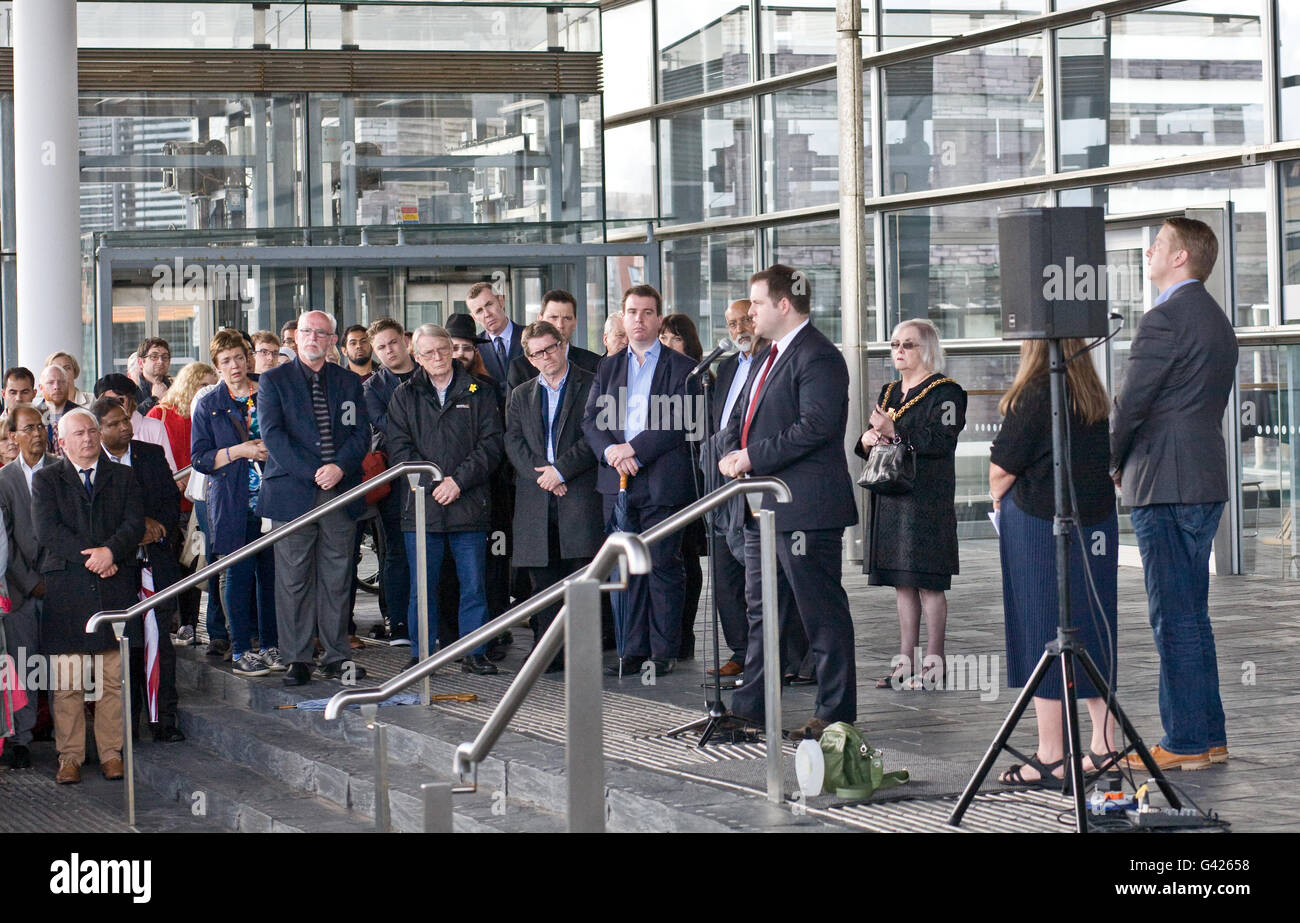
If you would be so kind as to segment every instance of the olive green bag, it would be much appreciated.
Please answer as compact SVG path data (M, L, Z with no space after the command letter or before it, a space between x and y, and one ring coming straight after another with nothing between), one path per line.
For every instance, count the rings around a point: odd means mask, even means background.
M820 739L825 766L822 792L843 798L860 799L869 798L876 790L894 787L910 781L907 769L884 772L881 751L871 748L858 730L845 722L837 722L825 728Z

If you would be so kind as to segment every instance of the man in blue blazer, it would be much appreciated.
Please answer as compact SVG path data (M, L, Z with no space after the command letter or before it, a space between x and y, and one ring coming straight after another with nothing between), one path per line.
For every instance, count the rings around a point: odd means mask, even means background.
M622 307L629 347L601 360L587 401L582 430L597 459L597 490L603 497L606 522L611 520L622 474L627 474L630 531L641 532L655 525L695 498L691 459L686 438L688 429L699 423L687 406L685 379L695 364L685 356L661 345L658 338L662 320L662 298L650 285L634 285L624 293ZM651 547L653 569L649 577L630 577L621 674L637 673L646 659L653 660L657 675L672 671L680 646L685 573L679 532ZM606 671L619 676L618 663Z
M477 347L488 371L496 383L503 400L508 398L508 374L511 363L523 356L521 337L522 329L511 321L506 311L503 297L495 290L493 282L477 282L468 289L466 301L467 309L476 322L484 328L484 337L488 340Z
M296 360L267 371L260 378L256 410L263 440L269 452L258 500L258 513L279 527L361 483L362 460L369 446L369 422L360 377L324 359L337 340L334 318L320 311L310 311L300 316L296 333L298 352ZM346 629L356 520L364 510L364 499L359 499L275 544L277 626L282 657L290 665L284 681L291 686L309 682L313 635L318 636L324 649L321 675L349 682L364 677L365 671L351 663Z
M818 738L828 724L856 719L856 686L853 630L846 593L841 584L843 529L858 522L844 445L848 406L848 370L841 353L810 321L811 293L807 275L777 263L750 278L750 300L756 335L771 342L766 356L751 363L747 385L723 433L719 469L724 476L772 476L782 479L792 491L792 502L782 505L765 496L763 506L776 512L778 582L785 581L795 600L815 659L818 690L814 717L790 735L795 739ZM745 681L732 702L736 718L762 725L765 711L763 668L760 548L756 520L746 525L745 558L749 637L744 671Z

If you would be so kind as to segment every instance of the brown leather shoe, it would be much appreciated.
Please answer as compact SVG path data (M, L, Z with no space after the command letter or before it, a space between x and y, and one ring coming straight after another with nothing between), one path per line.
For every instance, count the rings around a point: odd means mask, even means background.
M81 776L80 765L68 759L59 759L59 767L55 779L56 783L61 784L77 784L81 782Z
M1210 762L1214 764L1219 764L1228 762L1229 758L1229 751L1226 745L1212 747L1208 750Z
M819 740L823 732L830 725L821 719L813 717L802 727L786 731L787 738L794 741L801 741L806 739Z
M119 758L113 758L102 762L101 767L101 771L105 779L110 780L121 780L124 775L123 761Z
M1209 751L1196 754L1178 754L1168 751L1158 744L1150 749L1151 756L1162 771L1168 771L1176 769L1185 770L1199 770L1209 768L1211 761ZM1125 759L1125 764L1130 770L1139 771L1145 771L1145 765L1137 753L1132 753Z
M722 665L720 672L710 668L706 671L706 675L713 676L716 672L723 677L732 677L737 676L743 673L743 666L735 661L729 660Z

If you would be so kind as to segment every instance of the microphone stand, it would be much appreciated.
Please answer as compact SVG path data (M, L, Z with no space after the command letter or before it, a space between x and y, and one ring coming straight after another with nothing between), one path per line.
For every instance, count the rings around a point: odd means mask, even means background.
M722 701L720 648L720 618L717 602L714 510L706 514L706 543L709 567L710 595L712 613L713 659L714 670L711 697L707 702L707 716L676 727L666 733L667 737L674 738L688 731L700 730L699 746L707 745L727 711ZM712 397L712 377L706 370L723 350L718 349L713 356L707 357L687 377L687 381L696 376L700 376L704 409L704 434L697 457L695 468L698 478L700 470L699 460L705 456L705 447L709 445L713 436Z

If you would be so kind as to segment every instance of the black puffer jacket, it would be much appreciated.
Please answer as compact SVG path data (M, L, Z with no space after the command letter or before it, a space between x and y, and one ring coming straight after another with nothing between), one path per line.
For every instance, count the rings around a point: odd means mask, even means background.
M411 461L432 461L460 487L459 499L445 507L426 496L426 532L489 531L491 520L490 476L504 456L503 433L496 390L476 382L457 363L447 393L446 403L439 407L436 391L426 372L421 368L394 392L389 404L386 437L390 465ZM402 531L415 531L414 494L410 494L405 504L402 519Z

